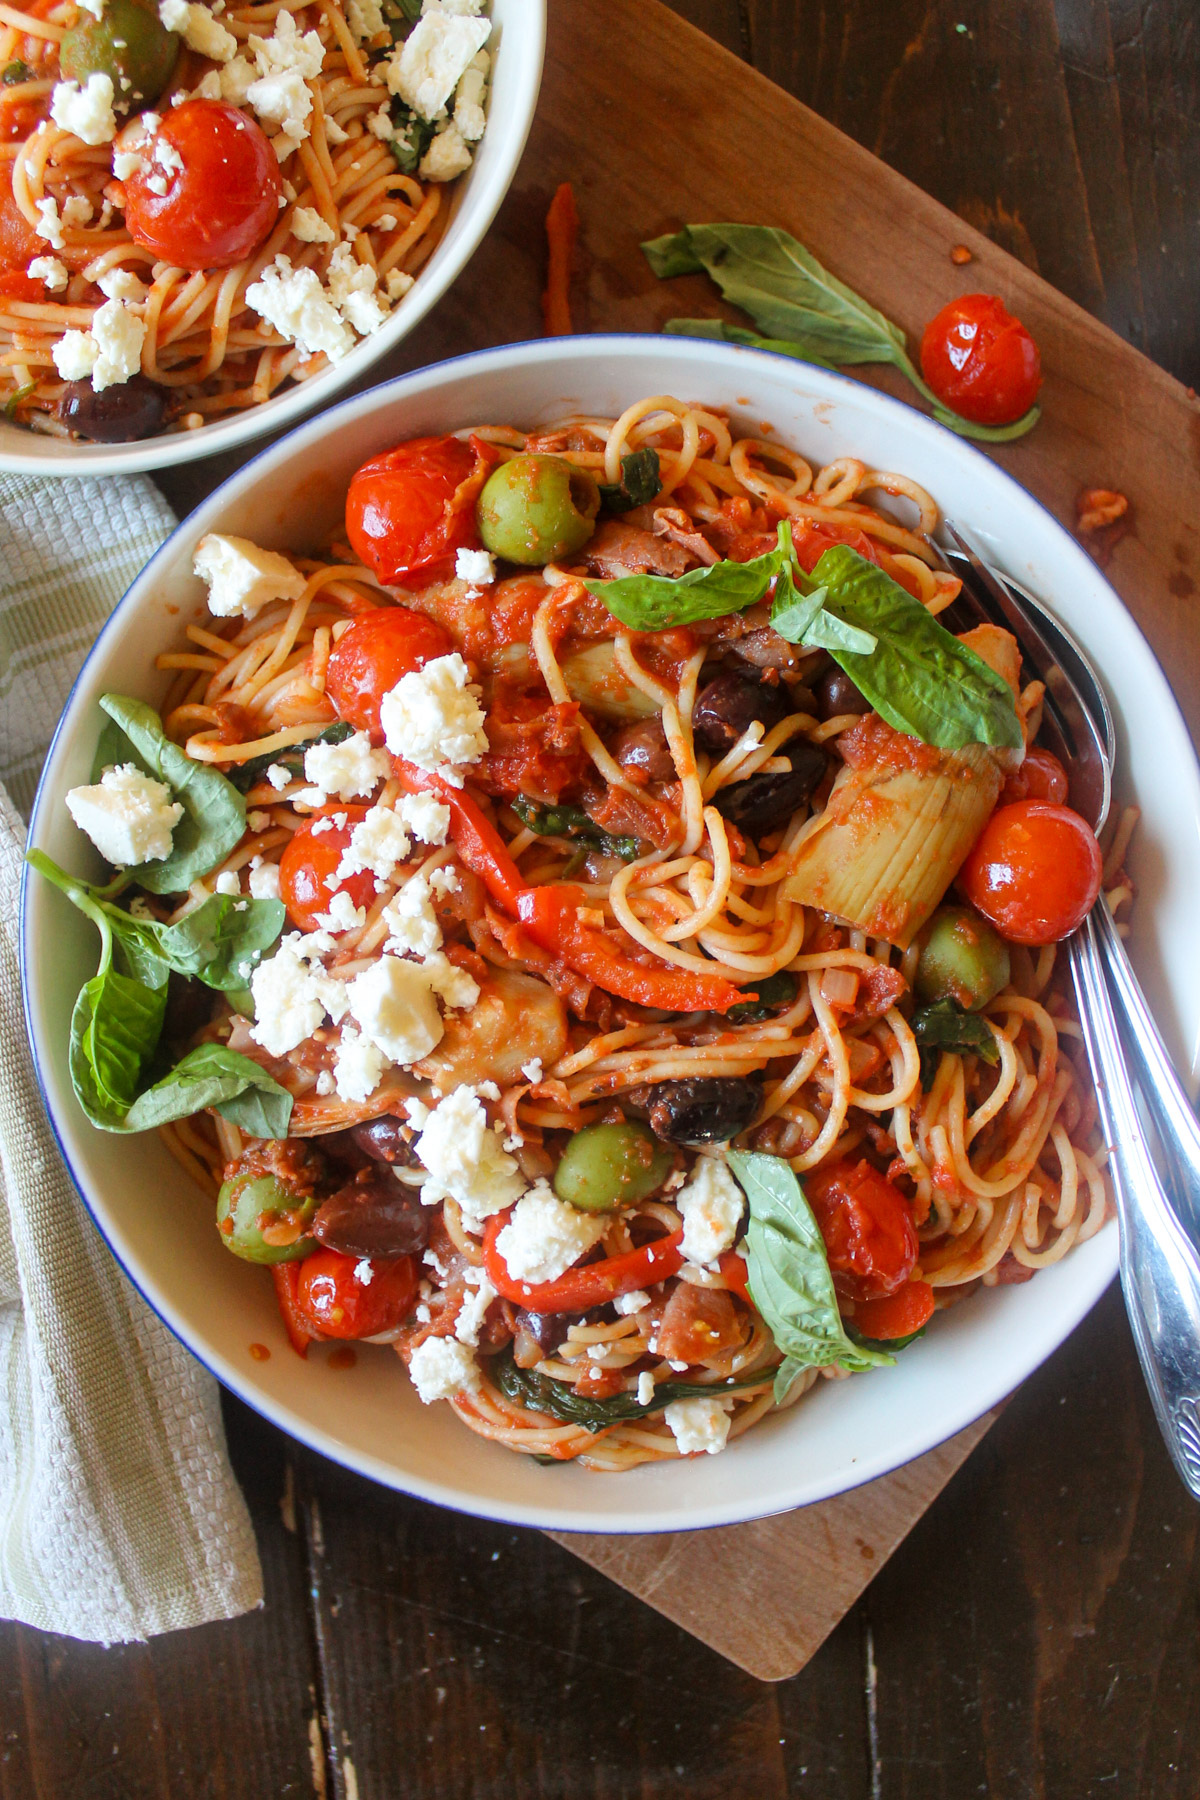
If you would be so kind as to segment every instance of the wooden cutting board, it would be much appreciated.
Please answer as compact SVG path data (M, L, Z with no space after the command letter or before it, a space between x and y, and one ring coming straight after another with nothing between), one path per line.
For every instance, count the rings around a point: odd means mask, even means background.
M923 324L952 296L975 289L998 293L1032 331L1043 353L1043 418L1030 437L994 451L995 458L1071 529L1079 492L1097 486L1119 489L1133 501L1133 530L1116 548L1108 572L1168 672L1194 736L1200 735L1200 637L1192 618L1200 569L1200 405L1177 382L946 209L653 0L552 0L544 87L526 155L494 228L450 295L374 380L478 347L540 336L545 210L559 181L573 182L583 225L573 303L578 331L654 331L670 316L715 314L721 306L705 277L659 284L648 271L638 242L688 222L729 219L783 226L917 340ZM989 1427L987 1418L909 1466L856 1492L783 1517L705 1533L629 1538L562 1536L566 1547L761 1679L781 1679L801 1668ZM186 510L241 458L170 473L162 484L179 510ZM867 368L855 374L910 401L913 391L891 371ZM974 254L965 268L949 259L959 243Z

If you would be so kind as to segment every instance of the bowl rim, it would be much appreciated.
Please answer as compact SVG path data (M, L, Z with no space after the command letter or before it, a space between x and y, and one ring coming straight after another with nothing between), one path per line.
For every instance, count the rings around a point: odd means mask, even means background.
M710 1529L771 1516L843 1494L887 1474L943 1444L996 1407L1061 1345L1102 1296L1118 1271L1118 1233L1111 1222L1091 1242L1093 1268L1074 1293L1028 1331L1016 1378L1010 1364L998 1365L993 1379L978 1381L940 1416L933 1435L913 1427L903 1439L873 1453L868 1445L850 1467L824 1479L790 1482L795 1497L764 1503L751 1497L739 1504L695 1502L673 1517L639 1513L635 1504L619 1518L575 1505L567 1515L555 1507L496 1501L398 1470L383 1458L343 1443L288 1404L260 1397L247 1371L207 1345L201 1350L161 1297L151 1293L115 1247L66 1149L49 1097L34 1020L30 980L32 915L30 868L22 869L18 947L25 1020L38 1088L57 1147L82 1203L122 1269L147 1304L204 1367L262 1417L336 1463L400 1492L477 1517L560 1532L620 1535ZM30 818L28 840L35 845L43 807L49 804L46 777L93 661L122 630L134 593L152 582L154 569L208 508L219 511L230 488L254 487L258 465L273 457L285 464L298 447L354 409L384 410L392 402L441 385L449 373L523 363L567 364L581 356L591 361L631 351L651 359L663 349L661 334L638 332L524 341L461 353L348 397L257 452L180 522L139 573L102 628L76 676L48 748ZM977 448L905 402L839 372L804 365L819 386L861 401L938 444L953 441L954 453L984 469L1023 504L1036 506L1070 555L1081 559L1107 590L1160 677L1182 737L1191 747L1190 778L1200 786L1200 762L1170 683L1137 622L1111 586L1047 506ZM749 359L768 359L795 381L796 360L754 347L699 340L706 360L714 358L732 373Z
M29 476L88 477L151 472L235 451L267 433L288 432L312 411L325 412L342 401L345 386L366 379L378 360L396 350L440 301L480 247L516 177L534 121L544 67L548 0L520 0L521 27L528 48L517 69L516 88L506 124L516 123L508 155L474 187L456 191L447 232L434 251L435 260L468 206L477 210L472 225L426 281L422 272L412 289L377 332L359 340L347 356L308 381L293 384L260 405L234 413L198 430L136 440L130 445L77 444L35 434L16 426L0 428L0 473ZM35 437L39 444L61 443L62 448L33 456L17 446L18 437Z

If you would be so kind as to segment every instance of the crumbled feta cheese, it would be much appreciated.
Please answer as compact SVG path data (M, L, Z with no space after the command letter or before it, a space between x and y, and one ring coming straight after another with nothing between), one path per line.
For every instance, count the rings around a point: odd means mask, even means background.
M440 12L450 15L477 17L483 10L484 0L423 0L422 13L427 14Z
M422 1203L431 1205L448 1198L456 1200L468 1222L477 1224L512 1205L526 1186L516 1161L504 1151L480 1101L470 1086L457 1088L422 1119L413 1108L421 1103L407 1102L408 1117L420 1132L414 1152L429 1175L421 1190Z
M187 0L160 0L159 17L165 28L182 36L188 47L212 61L225 64L235 56L238 47L236 38L215 19L212 8L198 3L187 4Z
M355 904L350 894L343 889L333 894L326 912L317 916L317 923L321 928L330 932L342 932L360 929L366 924L366 908Z
M609 1223L604 1215L581 1211L558 1198L546 1182L540 1181L517 1202L511 1218L496 1238L496 1247L513 1279L536 1284L556 1280L600 1240Z
M138 304L144 302L149 290L133 271L119 267L104 272L98 279L97 284L107 298L120 301L127 304Z
M449 182L465 172L471 165L472 155L456 124L452 122L439 132L431 141L418 169L419 177L430 182Z
M373 1266L369 1258L362 1258L356 1264L353 1272L356 1280L363 1286L369 1286L374 1276Z
M137 151L132 149L119 149L113 155L113 174L119 181L126 181L145 167L143 159Z
M240 895L241 888L239 875L235 871L227 870L218 875L214 884L216 893L225 896Z
M49 242L54 249L64 249L64 240L57 202L53 196L48 196L35 203L39 221L34 226L35 234Z
M185 92L172 96L172 105L181 104L188 98L200 98L214 100L223 99L223 79L224 69L220 70L213 69L208 71L203 75L190 95ZM242 60L235 58L225 65L225 69L232 68L233 62Z
M67 331L51 348L52 357L59 375L66 381L82 381L90 376L96 364L98 351L95 341L90 333L77 330Z
M84 195L72 195L65 200L62 207L62 220L65 226L86 225L93 217L93 208L91 203Z
M488 750L484 714L478 702L479 689L469 683L467 666L458 651L429 661L423 668L406 673L381 701L380 717L388 749L426 770L442 774L454 787L464 785L460 766L475 762Z
M352 35L358 43L368 41L387 29L380 5L378 0L347 0L346 17Z
M475 1006L480 992L478 985L470 974L450 961L443 951L438 950L425 957L421 967L433 990L445 1005L453 1009L465 1009Z
M246 303L283 337L309 355L326 354L333 361L341 360L354 347L355 336L326 292L315 270L305 267L294 269L286 256L280 255L245 292Z
M480 1370L471 1349L455 1339L429 1336L412 1351L409 1362L409 1374L420 1400L426 1404L452 1398L462 1393L474 1393L478 1391L481 1379Z
M674 1401L666 1407L664 1416L682 1456L700 1453L717 1454L725 1448L729 1434L732 1399L702 1397Z
M385 284L388 298L394 302L403 297L414 286L414 277L402 271L394 269L388 273Z
M250 1036L273 1056L282 1057L310 1037L323 1022L326 1008L320 992L320 981L299 953L295 935L283 940L274 956L260 963L251 980L255 1011L255 1021Z
M315 744L306 751L304 761L305 778L323 791L324 795L347 799L370 794L390 773L390 758L381 750L373 749L367 732L357 732L341 742Z
M287 136L298 142L308 134L308 122L312 109L312 94L307 83L321 74L325 50L316 31L309 31L301 36L292 13L281 9L276 18L273 36L267 40L252 35L248 41L258 69L258 78L247 88L246 97L260 118L279 124Z
M42 281L51 292L57 292L66 288L68 280L68 269L58 258L45 256L33 258L27 267L27 275L32 279Z
M650 1371L639 1372L636 1396L638 1405L643 1407L652 1405L656 1386L653 1375Z
M314 207L301 207L296 209L291 219L291 233L300 241L310 243L332 243L337 234Z
M490 59L486 51L480 50L459 82L455 97L454 123L463 139L468 143L476 142L483 136L486 125L486 116L484 108Z
M271 817L269 812L259 809L253 809L248 812L246 820L247 826L250 831L255 833L264 831L271 826Z
M689 1183L679 1191L675 1202L684 1221L682 1251L685 1259L703 1266L733 1246L745 1204L745 1197L723 1160L706 1156L698 1159Z
M145 178L145 185L152 192L161 197L165 197L168 190L168 181L165 174L154 172Z
M265 772L266 779L270 786L277 792L282 792L289 786L293 778L291 772L285 765L277 763L271 763Z
M543 1066L541 1058L534 1058L528 1063L522 1066L521 1073L531 1084L537 1084L543 1080Z
M335 1056L334 1070L335 1090L340 1099L353 1103L362 1103L375 1092L388 1065L388 1059L376 1044L350 1027L343 1027Z
M134 763L106 767L98 784L75 788L66 795L66 805L76 825L86 833L106 861L119 869L165 858L170 854L174 827L183 816L184 806L171 800L171 788L143 773Z
M468 1287L455 1322L455 1337L460 1342L474 1347L478 1345L479 1333L490 1305L497 1297L497 1293L481 1269L468 1268L465 1277Z
M450 808L430 794L420 793L402 796L397 803L397 810L405 825L417 841L430 845L439 846L446 843L450 824Z
M114 90L111 76L100 73L91 73L82 87L75 79L56 83L51 98L51 118L60 128L74 135L87 145L96 146L111 141L116 134L117 123L113 108Z
M349 134L330 113L326 113L324 128L327 140L332 145L342 144L348 141Z
M474 584L487 585L494 583L496 577L495 560L491 553L485 550L474 550L461 547L456 553L455 574L458 579Z
M388 89L423 118L431 120L440 116L468 66L490 36L490 22L476 17L450 15L441 10L424 15L384 67Z
M427 878L431 892L443 896L461 892L461 882L458 872L453 868L448 867L433 870Z
M650 1295L642 1290L632 1290L615 1298L613 1302L614 1309L619 1316L628 1316L639 1312L650 1305Z
M392 139L395 134L395 128L386 104L374 112L367 116L366 123L368 131L379 140L386 142Z
M280 899L280 873L278 864L259 860L257 866L251 866L248 883L251 896L257 899Z
M383 911L382 917L390 932L386 949L398 955L411 954L424 957L439 949L443 943L442 933L432 906L429 884L425 876L415 875L409 879Z
M335 1093L335 1082L333 1074L330 1070L324 1069L318 1072L316 1083L316 1093L323 1098Z
M307 580L284 556L261 548L246 538L209 532L196 545L193 564L194 572L208 585L208 610L217 617L240 615L251 618L264 606L278 600L294 601L303 593Z
M391 879L397 865L405 859L411 848L411 843L398 810L379 805L370 808L362 819L352 829L349 843L342 854L331 885L339 884L360 871L371 871L380 883Z
M396 229L398 221L394 214L387 213L379 216L375 222L376 228L387 233Z
M441 1040L444 1028L432 987L420 966L386 954L353 979L349 986L349 1004L351 1013L367 1037L395 1064L410 1065L426 1054Z
M223 65L219 72L220 98L231 104L241 105L246 101L249 90L255 81L256 71L254 65L246 58L239 55Z
M327 278L330 296L344 318L360 335L365 336L379 329L386 321L388 315L378 296L376 272L372 266L358 261L349 243L338 244L331 256L327 272Z
M91 332L69 331L51 349L57 371L65 380L81 380L90 374L94 391L98 392L110 386L125 382L140 369L140 355L146 332L146 324L116 300L109 300L94 314Z

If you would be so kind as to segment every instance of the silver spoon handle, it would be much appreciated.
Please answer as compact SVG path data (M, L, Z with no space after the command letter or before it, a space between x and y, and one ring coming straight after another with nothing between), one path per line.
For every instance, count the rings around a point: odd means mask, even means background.
M1095 1080L1101 1120L1111 1149L1110 1168L1120 1221L1120 1261L1122 1285L1135 1342L1160 1429L1180 1475L1192 1494L1200 1500L1200 1257L1179 1224L1155 1167L1134 1099L1107 983L1093 914L1069 940L1069 959L1076 988L1081 1025Z

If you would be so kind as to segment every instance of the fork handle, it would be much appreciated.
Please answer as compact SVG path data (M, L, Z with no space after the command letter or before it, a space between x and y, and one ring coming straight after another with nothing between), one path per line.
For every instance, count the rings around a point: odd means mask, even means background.
M1120 1262L1122 1286L1135 1343L1159 1426L1180 1476L1195 1498L1200 1499L1200 1258L1180 1224L1155 1167L1135 1102L1107 983L1094 919L1091 915L1069 941L1069 957L1076 988L1081 1025L1094 1077L1101 1120L1111 1149L1110 1168L1120 1221Z

